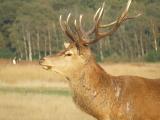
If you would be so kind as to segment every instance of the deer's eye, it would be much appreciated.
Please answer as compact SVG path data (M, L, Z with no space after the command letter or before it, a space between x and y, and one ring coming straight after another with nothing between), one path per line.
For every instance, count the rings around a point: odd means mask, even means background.
M70 53L66 53L65 56L72 56L72 54Z

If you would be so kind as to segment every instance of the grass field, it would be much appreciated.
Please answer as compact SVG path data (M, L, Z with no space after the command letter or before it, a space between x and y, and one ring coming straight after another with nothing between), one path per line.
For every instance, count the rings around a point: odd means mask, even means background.
M9 93L5 94L2 92L0 92L0 120L94 120L93 118L83 113L78 109L75 106L72 101L71 97L55 95L35 94L23 94Z
M39 65L35 64L23 64L13 65L0 62L0 120L96 120L88 115L80 111L74 104L72 100L70 91L68 85L64 79L64 78L50 71L46 71L42 69ZM149 78L160 78L160 63L154 63L156 64L148 63L120 63L116 64L110 63L111 64L104 63L100 65L109 73L113 75L136 75Z

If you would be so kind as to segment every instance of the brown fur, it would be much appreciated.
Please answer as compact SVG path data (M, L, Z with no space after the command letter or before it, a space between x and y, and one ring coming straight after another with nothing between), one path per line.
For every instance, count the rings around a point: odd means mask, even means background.
M131 120L129 119L138 120L159 120L160 118L160 80L151 80L139 77L133 76L119 76L117 77L109 75L103 70L100 66L93 62L86 65L84 69L82 70L81 75L76 79L79 79L77 83L76 84L71 82L70 83L71 87L74 92L73 91L74 99L75 103L84 111L100 120L110 119L113 120ZM119 89L119 93L117 93L118 91Z
M68 79L70 86L72 90L73 96L74 101L80 109L93 116L99 120L160 120L160 80L153 80L145 78L134 76L112 76L106 73L95 61L92 57L88 57L85 63L85 64L77 66L78 70L74 69L69 71L73 71L66 77ZM47 64L50 62L45 62L51 57L47 57L41 64L42 65ZM55 61L54 57L51 59ZM56 55L55 58L57 57ZM75 60L75 55L74 58Z

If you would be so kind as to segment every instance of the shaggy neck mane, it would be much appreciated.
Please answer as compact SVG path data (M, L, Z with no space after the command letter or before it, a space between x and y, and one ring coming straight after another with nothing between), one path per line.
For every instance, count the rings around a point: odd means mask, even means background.
M96 62L92 60L93 61L89 61L88 64L85 65L81 71L79 71L77 75L74 79L70 80L70 86L72 91L73 97L74 102L84 111L96 117L96 116L100 116L101 113L97 111L98 110L94 108L99 105L102 106L104 106L107 101L107 106L109 102L109 95L112 92L111 89L112 84L110 76L111 78L111 76L106 73ZM108 95L108 97L107 98L104 94ZM107 107L108 109L108 106Z
M99 67L101 66L99 65L94 61L96 60L92 60L90 61L86 64L85 65L81 70L82 71L77 71L74 77L73 78L72 80L71 78L70 84L72 88L77 88L75 89L83 87L84 88L86 87L88 89L93 89L102 88L103 86L108 87L106 86L110 86L111 82L110 75L106 73L103 69L104 68Z

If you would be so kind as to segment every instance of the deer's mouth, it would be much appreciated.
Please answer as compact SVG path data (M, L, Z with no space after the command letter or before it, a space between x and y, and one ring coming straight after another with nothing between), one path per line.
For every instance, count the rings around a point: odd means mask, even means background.
M42 68L46 70L50 70L53 66L48 65L45 63L45 59L41 59L39 62L39 63L42 67Z
M50 70L52 67L53 66L43 65L42 64L42 68L46 70Z

